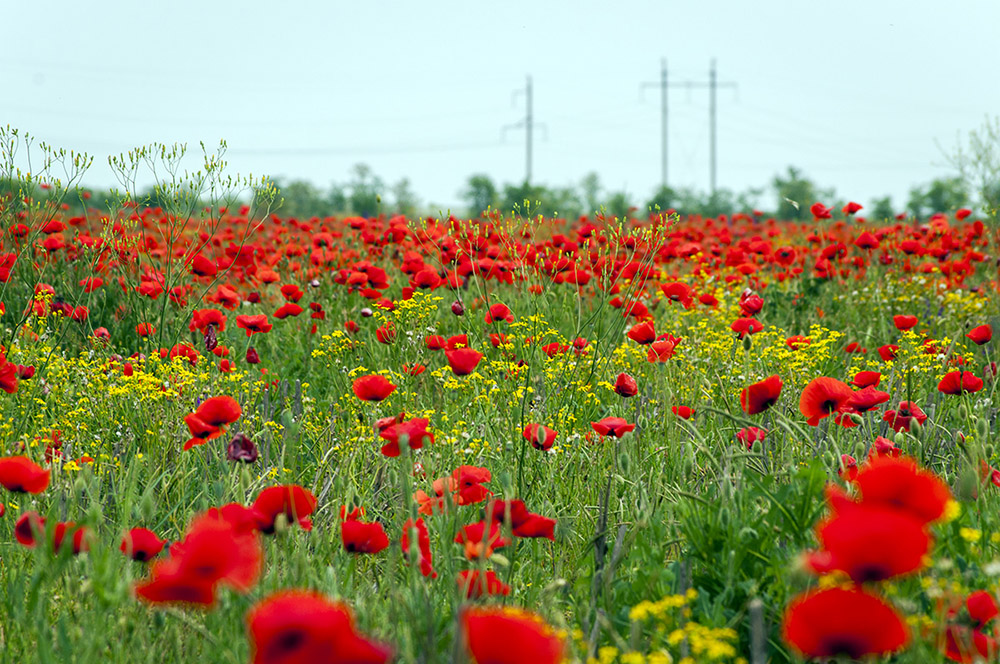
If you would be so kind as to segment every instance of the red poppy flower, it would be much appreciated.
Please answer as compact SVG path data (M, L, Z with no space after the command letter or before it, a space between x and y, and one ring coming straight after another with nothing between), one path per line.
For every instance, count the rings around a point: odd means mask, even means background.
M868 386L852 394L846 401L845 408L859 413L863 413L874 408L883 403L888 402L891 397L889 393L876 390L874 387Z
M303 312L303 308L294 302L287 302L277 309L273 315L278 319L284 319L288 317L293 317L297 316Z
M755 334L763 330L763 324L753 318L739 318L731 324L730 329L737 333L739 339L742 339L749 335Z
M546 426L538 424L529 424L524 429L522 433L523 437L537 449L544 450L549 450L553 445L558 433Z
M470 346L468 336L467 334L449 336L444 345L445 350L453 350L461 348L466 348Z
M783 385L780 375L773 375L761 381L748 386L741 391L740 400L742 409L749 415L759 414L765 411L778 401Z
M489 307L488 312L485 317L485 323L490 324L502 320L509 323L514 321L514 317L510 309L505 304L499 303L495 303Z
M903 331L909 330L916 326L918 322L918 318L916 316L908 315L894 315L893 320L894 324L898 330Z
M199 405L194 414L200 420L209 426L220 427L233 423L241 416L242 410L238 402L230 396L215 396L207 399Z
M408 375L413 376L418 376L426 371L426 366L422 364L412 364L404 363L401 368L402 372Z
M381 401L388 397L397 387L383 376L375 374L360 377L354 380L352 385L354 393L359 400L366 401L371 401L376 402Z
M506 596L510 594L510 587L499 579L493 571L489 570L482 574L477 570L465 570L459 573L457 580L460 592L468 599L477 599L487 596Z
M787 338L785 342L788 347L794 350L798 350L806 347L811 344L811 339L801 335L796 335Z
M877 436L869 451L869 459L882 456L893 457L899 457L903 451L896 447L894 442L882 436Z
M157 556L163 548L166 542L158 537L153 531L145 528L133 528L124 536L120 546L122 553L137 561L147 561Z
M645 321L632 326L627 333L628 338L642 345L647 345L653 343L656 338L653 321Z
M537 514L528 511L522 500L516 500L498 501L493 501L487 509L487 516L495 523L509 522L513 536L521 538L545 538L555 542L554 531L557 520Z
M856 589L831 588L802 594L790 603L784 615L782 630L784 640L803 656L809 658L825 658L845 655L852 659L859 659L867 655L882 655L899 651L909 643L910 631L895 609L878 596Z
M882 375L880 372L872 371L861 371L856 373L851 383L851 384L858 388L873 387L877 387L881 380Z
M392 657L392 649L359 633L355 627L353 614L347 605L329 600L318 593L302 590L290 590L273 594L254 605L247 614L246 619L254 664L308 664L331 663L383 664Z
M975 393L982 389L984 385L984 381L968 371L953 371L946 374L938 384L938 390L944 394L955 395L959 395L963 393Z
M924 567L924 561L931 545L931 539L922 521L908 513L880 504L865 502L860 503L848 502L840 505L832 515L817 526L816 532L823 549L808 558L818 574L837 570L844 572L857 583L881 581L918 571Z
M239 315L236 317L237 327L244 329L248 337L256 333L266 333L270 331L273 326L268 320L266 314L258 314L254 315Z
M628 423L625 419L614 417L606 417L599 421L591 423L593 429L598 435L605 436L613 436L617 438L621 438L627 433L635 429L635 424Z
M344 520L341 525L341 537L344 548L349 552L354 553L376 554L389 546L389 540L381 524L376 522L366 523L356 520Z
M151 324L146 322L137 324L135 329L137 336L144 337L152 335L156 333L156 328Z
M983 345L991 341L992 337L992 327L988 324L984 324L971 329L965 336L978 345Z
M435 436L426 430L429 422L426 418L415 418L410 420L390 425L380 431L379 436L388 441L380 450L383 455L389 457L398 457L401 451L399 447L401 443L408 445L412 449L421 449L425 443L433 444Z
M747 290L741 296L739 301L741 313L743 317L752 317L761 311L764 305L764 300L758 295Z
M681 303L686 309L690 309L693 305L693 297L691 287L681 282L671 282L673 283L664 284L659 287L668 301Z
M847 203L842 209L843 213L848 216L855 214L863 208L863 206L857 203L852 201Z
M275 532L275 522L278 516L285 515L289 523L297 522L302 529L308 531L312 529L312 523L308 516L317 508L317 500L312 492L297 485L281 485L262 490L251 506L261 532L271 534Z
M636 380L628 374L624 373L620 373L617 377L613 388L616 393L623 397L627 398L635 396L638 392L638 388Z
M810 211L817 220L832 218L831 208L824 206L821 202L816 202L810 206Z
M765 439L768 430L757 427L746 427L739 430L736 435L737 440L746 446L747 450L750 450L755 442L762 441Z
M446 350L445 352L448 363L455 375L460 376L471 374L476 368L479 362L483 357L482 353L470 348L460 348L453 350Z
M841 409L854 393L847 384L839 380L828 377L819 377L814 379L804 388L800 398L799 410L807 419L807 423L812 426L817 426L820 420Z
M445 338L440 335L433 335L425 337L425 345L428 350L442 350L445 346Z
M493 607L472 607L464 610L460 616L467 649L477 664L558 664L563 660L564 643L557 633L537 615L520 609Z
M376 338L378 342L388 345L394 343L396 339L396 331L392 321L376 328Z
M401 536L400 543L404 556L409 556L411 552L411 537L416 536L417 551L419 558L419 564L422 575L426 577L437 578L437 573L433 570L429 533L425 523L421 517L416 520L409 519L405 522Z
M24 456L0 457L0 484L10 492L38 494L42 492L49 486L50 476L50 471L39 466Z
M188 327L191 332L197 330L204 335L209 327L215 327L220 331L224 331L227 318L222 312L216 309L208 308L204 309L197 309L192 312L192 320Z
M674 356L676 346L681 342L681 338L674 337L668 334L650 343L647 355L647 361L652 363L659 362L665 362Z
M875 504L909 513L924 523L936 521L944 515L947 504L952 498L951 493L947 485L933 473L919 468L914 460L906 457L878 457L873 459L864 467L855 480L865 504Z
M686 420L691 418L695 414L694 410L687 406L673 406L671 410L673 414L681 418Z
M881 359L885 362L895 361L899 348L897 345L889 344L878 348L878 353Z
M33 511L27 511L22 514L15 524L14 533L16 541L20 544L30 548L35 545L35 540L37 535L44 533L44 527L45 519Z
M290 302L298 302L303 297L304 293L298 285L294 284L286 284L281 286L280 291L283 297Z
M897 409L893 410L887 410L883 417L883 421L890 423L890 427L896 432L903 431L909 431L911 422L914 421L921 425L929 418L914 402L904 401L898 404Z
M200 516L193 520L183 540L171 546L169 558L154 562L147 579L136 584L135 593L139 598L152 603L188 603L209 606L214 604L216 587L226 585L239 592L247 592L256 582L262 570L263 558L259 537L254 530L242 530L216 512Z
M463 544L466 557L471 560L479 558L489 558L495 549L507 546L510 542L501 535L499 526L491 520L488 527L484 520L474 524L463 526L454 539L455 543Z

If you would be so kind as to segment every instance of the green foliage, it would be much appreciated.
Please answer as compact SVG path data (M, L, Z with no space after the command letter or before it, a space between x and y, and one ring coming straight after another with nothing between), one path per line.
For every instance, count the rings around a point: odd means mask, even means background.
M965 182L962 178L957 177L939 178L935 179L925 186L912 188L907 205L908 210L918 219L922 219L936 212L952 212L968 204L969 198Z
M496 206L498 199L497 189L491 178L484 174L476 174L469 177L466 187L460 194L467 206L469 218L478 218L481 213L488 209Z
M789 166L784 175L776 175L771 182L778 201L778 207L776 213L776 218L800 220L811 218L810 207L814 202L832 199L834 194L832 190L820 189L797 168Z

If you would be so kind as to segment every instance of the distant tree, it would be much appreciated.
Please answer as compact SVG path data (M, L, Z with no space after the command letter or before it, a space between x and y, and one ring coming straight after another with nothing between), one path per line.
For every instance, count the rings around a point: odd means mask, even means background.
M468 207L468 215L473 218L477 218L488 208L497 206L497 189L493 181L488 175L479 173L470 176L465 187L460 194Z
M736 195L735 204L736 211L744 212L749 214L760 207L760 199L763 195L765 190L763 187L755 188L752 187Z
M730 215L736 210L736 198L733 192L727 189L718 189L714 193L707 196L700 210L701 214L705 216L718 216L723 214Z
M611 194L604 205L607 214L623 220L630 216L629 211L632 205L628 193L624 191L619 191Z
M545 214L568 219L575 219L586 212L579 193L576 188L570 186L551 189L548 192L548 200L544 201L542 207L546 210Z
M356 215L367 217L377 216L384 190L384 182L374 174L368 165L360 163L352 168L353 178L348 184L350 208Z
M580 186L580 200L582 204L584 213L588 215L592 215L597 211L601 204L601 185L599 175L595 172L590 172L581 179Z
M415 193L412 189L409 178L403 178L392 186L393 202L394 211L412 218L416 213L419 201Z
M911 189L907 207L918 219L936 212L949 212L965 206L969 202L969 198L965 182L961 177L936 178L924 187L915 187Z
M668 186L660 186L654 193L652 198L646 202L645 208L642 212L654 212L658 211L665 212L670 209L676 209L678 200L678 194L674 189Z
M275 183L278 189L278 196L281 203L279 209L280 215L299 218L310 218L314 216L323 216L329 213L326 197L315 185L303 180L293 180L286 183L276 179Z
M331 184L326 197L327 214L345 213L348 209L348 198L343 186L335 182Z
M890 195L874 200L870 211L867 216L871 220L879 223L889 220L894 219L896 213L892 204Z
M508 184L504 185L501 201L501 208L504 213L509 213L513 211L523 216L529 213L533 216L537 214L551 214L552 208L551 204L552 196L550 191L543 186L525 182L518 185Z
M986 117L982 127L970 132L967 145L959 145L954 152L948 156L950 162L958 171L966 186L967 191L972 191L978 196L978 203L986 214L995 220L1000 214L1000 116Z
M778 175L773 178L772 185L777 197L778 206L776 214L778 218L799 220L810 218L809 207L816 202L828 202L835 196L832 190L820 189L797 168L789 166L785 175Z

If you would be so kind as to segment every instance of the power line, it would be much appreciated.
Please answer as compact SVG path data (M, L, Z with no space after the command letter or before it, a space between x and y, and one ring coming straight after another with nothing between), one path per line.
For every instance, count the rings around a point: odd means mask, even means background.
M520 121L516 123L504 126L501 131L501 140L503 140L507 130L512 129L524 128L526 140L526 156L525 154L526 167L525 184L530 184L532 173L533 130L537 126L544 130L545 126L534 122L533 115L533 88L531 75L526 77L526 87L522 90L518 90L513 93L513 97L515 100L518 95L523 93L525 96L525 117Z
M717 167L717 135L716 124L717 120L716 91L718 87L736 88L736 83L730 82L719 82L717 78L716 61L712 58L708 81L694 81L688 80L672 83L668 81L668 74L666 60L664 57L661 61L661 77L658 83L640 83L640 91L651 86L659 87L661 91L661 182L663 187L667 187L668 159L668 97L667 92L669 87L681 87L689 89L709 87L710 95L709 113L710 127L709 147L710 155L710 187L712 195L716 193Z

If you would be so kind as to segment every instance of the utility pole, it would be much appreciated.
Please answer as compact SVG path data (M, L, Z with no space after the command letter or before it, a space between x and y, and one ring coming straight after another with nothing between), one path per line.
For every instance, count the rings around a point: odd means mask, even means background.
M668 180L668 98L667 93L668 85L668 74L666 57L661 60L661 75L659 83L642 83L640 87L640 91L648 87L656 86L660 88L661 94L661 188L666 188Z
M504 126L501 131L501 140L503 140L507 130L524 128L526 141L525 148L525 183L530 185L532 174L533 144L533 130L537 126L544 130L544 125L534 122L533 115L533 87L531 75L526 77L525 89L514 91L513 98L514 103L519 94L525 94L525 117L519 122Z
M712 195L716 194L717 184L717 89L721 87L726 88L736 88L736 82L718 82L717 77L716 61L712 58L708 81L694 81L688 80L676 82L668 82L666 62L664 58L661 62L661 79L659 83L641 83L641 89L654 86L660 87L661 91L662 175L662 186L667 187L667 148L668 144L667 137L668 116L667 105L667 88L672 87L680 87L689 89L698 88L709 88L710 96L709 112L710 132L710 187Z

